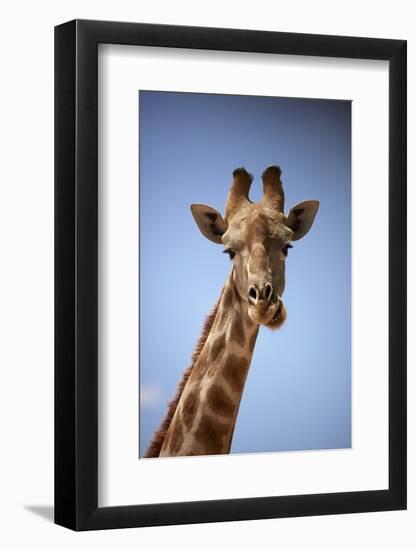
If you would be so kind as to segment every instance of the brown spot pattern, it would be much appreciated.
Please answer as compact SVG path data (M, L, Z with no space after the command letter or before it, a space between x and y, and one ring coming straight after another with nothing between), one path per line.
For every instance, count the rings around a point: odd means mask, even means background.
M229 384L234 391L241 391L245 380L248 366L248 362L246 358L240 358L232 354L228 357L223 370L223 375L225 379Z
M197 407L197 401L196 396L194 392L189 392L189 393L184 400L182 407L182 417L184 422L187 427L191 427L194 419Z
M225 336L226 335L222 334L213 342L210 353L210 362L212 363L216 360L220 353L224 350L225 346Z
M197 441L201 442L204 447L205 454L222 454L226 452L227 444L226 438L229 434L230 428L228 424L224 424L208 416L203 414L194 436Z
M177 420L174 425L170 434L168 446L168 454L177 454L180 449L184 439L181 423Z
M243 327L242 317L240 315L236 315L233 320L231 330L231 340L236 342L240 347L244 347L245 343L245 335Z
M215 373L217 369L217 365L215 362L213 365L212 363L207 371L207 375L210 377L214 376Z
M258 332L258 330L255 330L253 334L250 339L249 344L249 350L252 352L254 349L257 338Z
M222 416L227 417L231 416L234 412L235 408L235 404L226 393L222 387L218 385L212 385L207 392L207 396L208 402L212 410L216 413Z
M227 288L225 291L222 307L227 309L231 307L233 300L233 289L230 284Z

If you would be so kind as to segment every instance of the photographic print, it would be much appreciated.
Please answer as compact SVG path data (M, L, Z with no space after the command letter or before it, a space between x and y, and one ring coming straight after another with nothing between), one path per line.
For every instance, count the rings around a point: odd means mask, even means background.
M55 523L77 531L397 510L407 508L406 265L406 97L407 41L401 40L101 21L72 20L55 28Z
M351 445L351 102L339 100L148 91L139 91L140 279L139 458L344 449Z

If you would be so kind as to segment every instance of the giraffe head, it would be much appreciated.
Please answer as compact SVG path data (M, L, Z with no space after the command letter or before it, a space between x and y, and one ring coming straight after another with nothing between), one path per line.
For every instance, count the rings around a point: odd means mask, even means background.
M253 177L243 168L238 168L233 173L233 182L227 199L224 217L215 209L205 205L194 204L190 207L195 220L202 234L210 240L224 246L224 252L228 253L233 265L233 279L240 298L247 307L248 315L253 322L272 328L277 328L282 325L286 317L286 310L282 299L285 286L285 264L288 251L292 246L292 242L300 239L306 235L312 225L320 203L315 200L308 200L298 204L289 210L288 214L284 215L284 195L281 179L281 169L277 166L269 166L262 175L264 195L257 204L249 200L249 191Z

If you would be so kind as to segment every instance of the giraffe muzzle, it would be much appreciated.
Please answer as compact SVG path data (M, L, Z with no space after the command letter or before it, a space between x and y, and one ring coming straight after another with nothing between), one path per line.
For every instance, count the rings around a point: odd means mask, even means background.
M283 310L283 304L282 300L279 300L278 302L278 306L274 315L272 318L272 321L276 321L279 320Z
M260 302L264 302L267 304L273 300L273 289L271 284L268 282L261 287L257 285L253 284L249 286L248 293L248 300L251 305L256 305Z
M281 325L286 316L286 311L282 300L279 296L269 300L263 299L251 300L249 296L248 305L248 315L252 321L260 325L264 325L273 328Z

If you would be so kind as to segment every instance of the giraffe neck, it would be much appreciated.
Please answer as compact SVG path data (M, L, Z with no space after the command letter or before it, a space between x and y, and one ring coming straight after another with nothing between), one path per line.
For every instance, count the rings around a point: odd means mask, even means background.
M223 291L213 325L183 391L176 410L166 434L159 456L172 456L218 454L229 453L239 407L253 353L259 327L250 320L247 314L247 306L241 299L236 289L232 272L229 277Z

